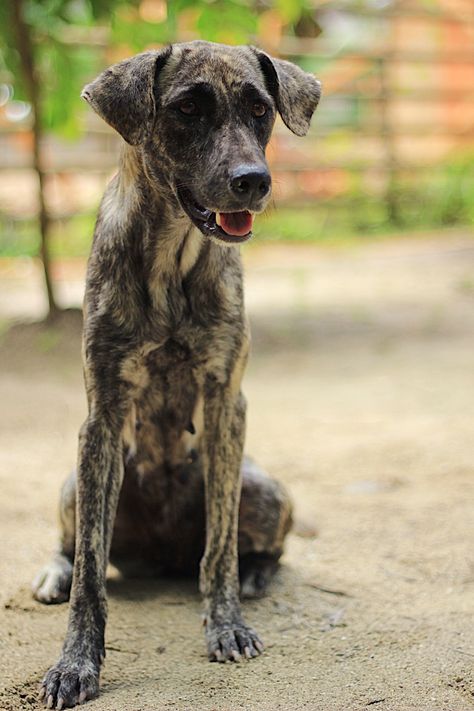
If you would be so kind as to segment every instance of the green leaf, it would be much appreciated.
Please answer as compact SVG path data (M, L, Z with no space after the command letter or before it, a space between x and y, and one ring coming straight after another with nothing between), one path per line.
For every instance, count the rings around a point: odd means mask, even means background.
M292 24L298 21L303 11L307 6L306 0L276 0L276 6L283 20L287 24Z
M257 13L245 3L237 0L227 0L226 2L218 1L206 3L207 2L198 3L203 6L197 22L197 30L203 39L211 41L230 43L246 43L257 30Z

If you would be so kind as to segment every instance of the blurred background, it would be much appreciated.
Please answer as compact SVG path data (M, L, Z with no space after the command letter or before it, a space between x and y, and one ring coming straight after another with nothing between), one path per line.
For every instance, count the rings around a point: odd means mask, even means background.
M0 258L42 257L47 271L46 285L51 309L61 302L60 271L56 261L87 256L97 206L105 184L115 169L119 138L79 99L82 86L108 65L134 53L171 42L200 38L223 43L255 43L270 53L294 61L323 80L324 95L307 139L303 142L278 124L268 153L275 177L274 203L279 207L257 223L257 242L329 243L397 232L472 224L474 213L474 7L471 0L255 0L7 0L0 10Z
M318 75L324 92L307 138L296 138L278 120L269 153L274 179L273 206L256 220L255 238L242 248L253 348L243 387L249 401L247 449L264 468L286 484L295 502L295 530L289 537L283 566L266 600L246 604L246 614L265 639L269 650L242 679L244 665L207 665L199 631L200 602L194 584L148 581L109 583L111 609L102 696L93 705L98 711L146 709L213 711L227 709L362 711L374 703L382 711L466 711L474 695L472 628L474 621L474 447L474 2L466 0L2 0L0 12L0 540L8 542L0 558L0 624L6 642L0 647L0 708L12 711L34 705L38 680L56 654L68 611L62 606L46 609L32 602L28 585L56 543L55 519L59 486L75 461L78 431L86 412L80 357L81 315L85 268L98 203L117 162L119 139L79 98L82 87L108 65L143 49L196 38L229 43L253 43Z

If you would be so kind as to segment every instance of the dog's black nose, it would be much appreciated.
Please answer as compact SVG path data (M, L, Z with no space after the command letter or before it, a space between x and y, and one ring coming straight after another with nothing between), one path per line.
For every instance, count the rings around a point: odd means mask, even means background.
M231 175L230 182L232 190L236 195L242 198L251 198L254 200L258 200L264 197L269 192L271 184L271 177L266 167L251 165L245 165L235 169Z

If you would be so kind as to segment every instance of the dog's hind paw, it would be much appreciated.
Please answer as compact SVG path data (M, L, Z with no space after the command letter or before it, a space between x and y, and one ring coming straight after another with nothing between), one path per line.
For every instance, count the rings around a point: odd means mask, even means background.
M57 665L53 666L47 673L42 682L39 696L46 708L61 711L61 709L74 706L97 696L99 691L99 674L92 662L69 662L65 660L60 660Z
M268 586L278 567L279 554L274 555L263 553L251 553L245 555L239 560L240 576L240 597L248 599L255 598L261 598L266 594Z
M58 604L68 600L71 586L73 569L71 561L62 554L58 554L41 570L32 583L32 589L33 597L40 602L47 604Z
M257 656L263 652L264 646L255 631L248 627L242 622L238 623L229 623L220 625L209 623L206 624L206 634L208 654L210 661L224 662L229 661L240 661L242 657L249 659Z

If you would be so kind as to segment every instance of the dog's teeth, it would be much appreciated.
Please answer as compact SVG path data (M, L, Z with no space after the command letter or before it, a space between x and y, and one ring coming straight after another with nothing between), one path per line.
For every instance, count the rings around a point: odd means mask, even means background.
M220 213L217 212L216 215L216 223L219 227L221 224L221 218Z

